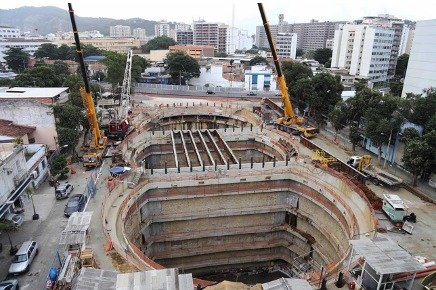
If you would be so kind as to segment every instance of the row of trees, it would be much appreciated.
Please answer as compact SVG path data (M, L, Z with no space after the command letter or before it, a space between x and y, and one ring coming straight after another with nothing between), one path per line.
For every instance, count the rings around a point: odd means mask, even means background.
M69 46L65 44L58 47L57 45L49 43L41 45L35 53L34 56L39 59L46 58L53 60L76 60L76 50L75 46ZM90 44L86 44L81 46L83 53L84 57L92 55L103 55L104 51Z

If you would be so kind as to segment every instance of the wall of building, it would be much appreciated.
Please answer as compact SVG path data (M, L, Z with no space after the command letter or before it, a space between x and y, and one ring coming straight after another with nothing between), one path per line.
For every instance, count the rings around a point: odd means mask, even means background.
M27 175L25 153L23 146L19 145L20 146L15 147L15 143L5 143L0 145L0 205L3 205L6 201L11 193L15 190L16 187Z
M54 115L53 114L53 109L49 106L35 101L25 100L6 100L1 102L0 109L0 118L12 121L17 124L37 127L33 134L36 143L47 145L49 150L55 150L57 142L57 135Z
M436 87L436 65L435 67L436 59L436 19L434 20L418 21L416 26L415 33L411 50L403 89L402 93L402 97L405 97L407 93L421 94L423 90L432 87Z

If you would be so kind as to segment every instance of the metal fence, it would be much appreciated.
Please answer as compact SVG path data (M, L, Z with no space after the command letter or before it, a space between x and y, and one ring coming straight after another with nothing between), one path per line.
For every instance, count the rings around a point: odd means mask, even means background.
M215 92L220 92L224 93L231 92L241 92L246 91L242 88L232 87L215 87L217 86L211 87L191 85L173 85L159 84L141 83L137 83L135 87L135 92L140 92L145 90L154 91L183 91L187 92L192 91L204 92L209 90Z

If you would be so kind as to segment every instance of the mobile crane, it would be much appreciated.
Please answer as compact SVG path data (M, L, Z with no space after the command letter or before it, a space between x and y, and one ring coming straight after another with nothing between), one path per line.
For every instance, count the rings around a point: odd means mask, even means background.
M80 92L85 109L91 132L91 141L89 149L82 157L82 162L83 166L92 168L98 166L102 163L103 153L107 144L107 138L100 129L98 123L92 95L91 93L86 70L83 57L83 53L81 49L79 37L74 15L72 4L68 3L70 17L75 40L76 50L84 83L84 87L80 87Z
M115 111L115 116L109 121L109 125L106 131L107 137L111 139L123 139L128 132L130 126L129 119L130 92L131 82L131 73L133 53L131 49L128 52L121 94L120 101L120 105Z
M304 118L297 116L294 112L292 104L290 100L289 95L288 89L280 64L278 60L276 49L274 44L269 26L263 7L263 3L258 3L258 7L260 12L263 24L270 47L272 53L273 59L277 73L277 81L281 95L280 93L284 106L282 117L278 118L276 123L278 128L281 130L286 131L296 132L308 138L315 137L318 133L318 129L316 128L303 125L305 122ZM272 101L268 99L263 101Z

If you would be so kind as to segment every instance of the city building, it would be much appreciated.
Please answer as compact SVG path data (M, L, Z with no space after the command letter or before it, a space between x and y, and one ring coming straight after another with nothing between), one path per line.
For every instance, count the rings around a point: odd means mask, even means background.
M6 214L12 212L21 212L27 203L23 199L28 200L27 188L36 188L48 177L48 163L46 157L46 151L45 146L38 144L24 145L16 143L12 140L10 143L0 143L0 185L0 218Z
M176 33L178 31L187 31L191 30L191 25L183 23L176 23L175 25L175 29Z
M124 38L131 37L131 27L129 26L118 25L114 26L110 26L110 37L117 38Z
M155 37L164 36L170 37L170 27L169 23L165 21L161 21L155 25Z
M9 50L11 48L21 48L30 55L33 56L33 55L38 48L43 44L48 43L52 43L52 42L45 39L36 39L14 38L6 38L4 39L0 39L0 62L4 62L5 60L4 61L5 52Z
M279 58L294 59L296 59L297 37L297 34L293 33L278 33L276 37L276 48L277 54Z
M408 37L408 28L404 29L405 25L404 21L398 18L391 15L385 14L381 14L377 16L368 16L363 18L363 20L359 20L355 21L355 24L363 24L385 28L391 28L394 32L390 56L389 70L388 73L390 75L394 75L397 61L398 57L401 55L400 51L405 51L406 44Z
M408 34L406 42L404 54L405 53L410 55L413 42L415 34L415 27L411 27L408 32Z
M188 30L186 31L176 31L176 36L175 41L180 45L192 45L193 43L193 32L192 30Z
M219 47L218 48L219 40L219 23L209 23L202 20L200 21L193 21L193 44L199 46L211 46L218 51Z
M142 83L161 84L169 84L169 79L170 81L171 77L169 74L164 74L166 68L162 67L150 67L145 69L143 73L141 73L141 77L139 78L138 82Z
M145 40L146 38L146 30L141 28L137 28L133 29L133 37L140 40Z
M139 47L146 42L139 39L131 38L88 38L86 39L81 39L80 41L82 45L90 44L98 48L105 50L118 52L123 53L127 53L130 49ZM70 46L74 46L74 39L56 39L55 44L59 46L65 44Z
M205 45L184 45L186 46L180 45L176 45L174 46L169 46L169 52L182 51L186 52L189 55L195 59L199 60L197 59L212 57L214 56L214 47Z
M35 143L35 139L34 134L36 127L32 126L28 126L20 125L16 124L12 121L1 119L0 120L0 136L4 136L9 137L14 139L16 138L21 139L23 144Z
M298 23L290 24L284 20L283 14L279 14L279 23L276 25L270 25L270 28L273 39L275 39L278 33L297 33L297 47L306 51L311 51L322 48L326 48L326 43L328 39L333 39L335 31L339 24L344 24L345 22L337 21L339 22L332 22L328 21L324 22L320 22L316 20L312 20L308 23ZM258 47L269 48L269 44L263 26L256 26L255 45Z
M388 78L388 72L394 34L393 29L361 24L344 24L335 32L331 68L344 68L348 69L350 74L361 77L366 77L371 85L381 86L385 85Z
M434 45L436 41L436 20L418 21L415 28L414 37L403 87L402 97L405 97L407 93L421 94L426 89L431 87L436 88L436 66L434 65L436 62L436 46Z
M331 49L332 50L333 48L334 40L333 38L331 39L327 39L326 42L325 48Z
M68 97L67 92L68 88L18 88L13 88L0 91L0 119L10 121L10 124L17 126L28 127L29 131L28 136L28 143L32 143L45 144L50 151L56 150L58 141L55 118L53 112L53 105L57 103L66 101ZM27 133L22 131L17 135ZM22 130L25 128L15 128ZM36 128L31 132L31 128Z
M12 27L6 26L1 26L0 24L0 38L20 38L21 36L21 34L20 29Z
M227 53L227 51L229 51L233 50L234 53L234 46L235 45L230 42L231 40L229 36L231 33L231 29L229 26L225 25L219 25L218 28L218 52Z
M228 27L227 29L227 33L225 43L225 52L228 54L234 54L236 50L247 50L252 48L253 44L252 38L248 35L248 31L246 30L242 30L235 27Z
M255 65L249 69L245 70L245 82L244 87L249 91L264 91L275 90L277 85L275 79L274 79L272 70L265 65Z

